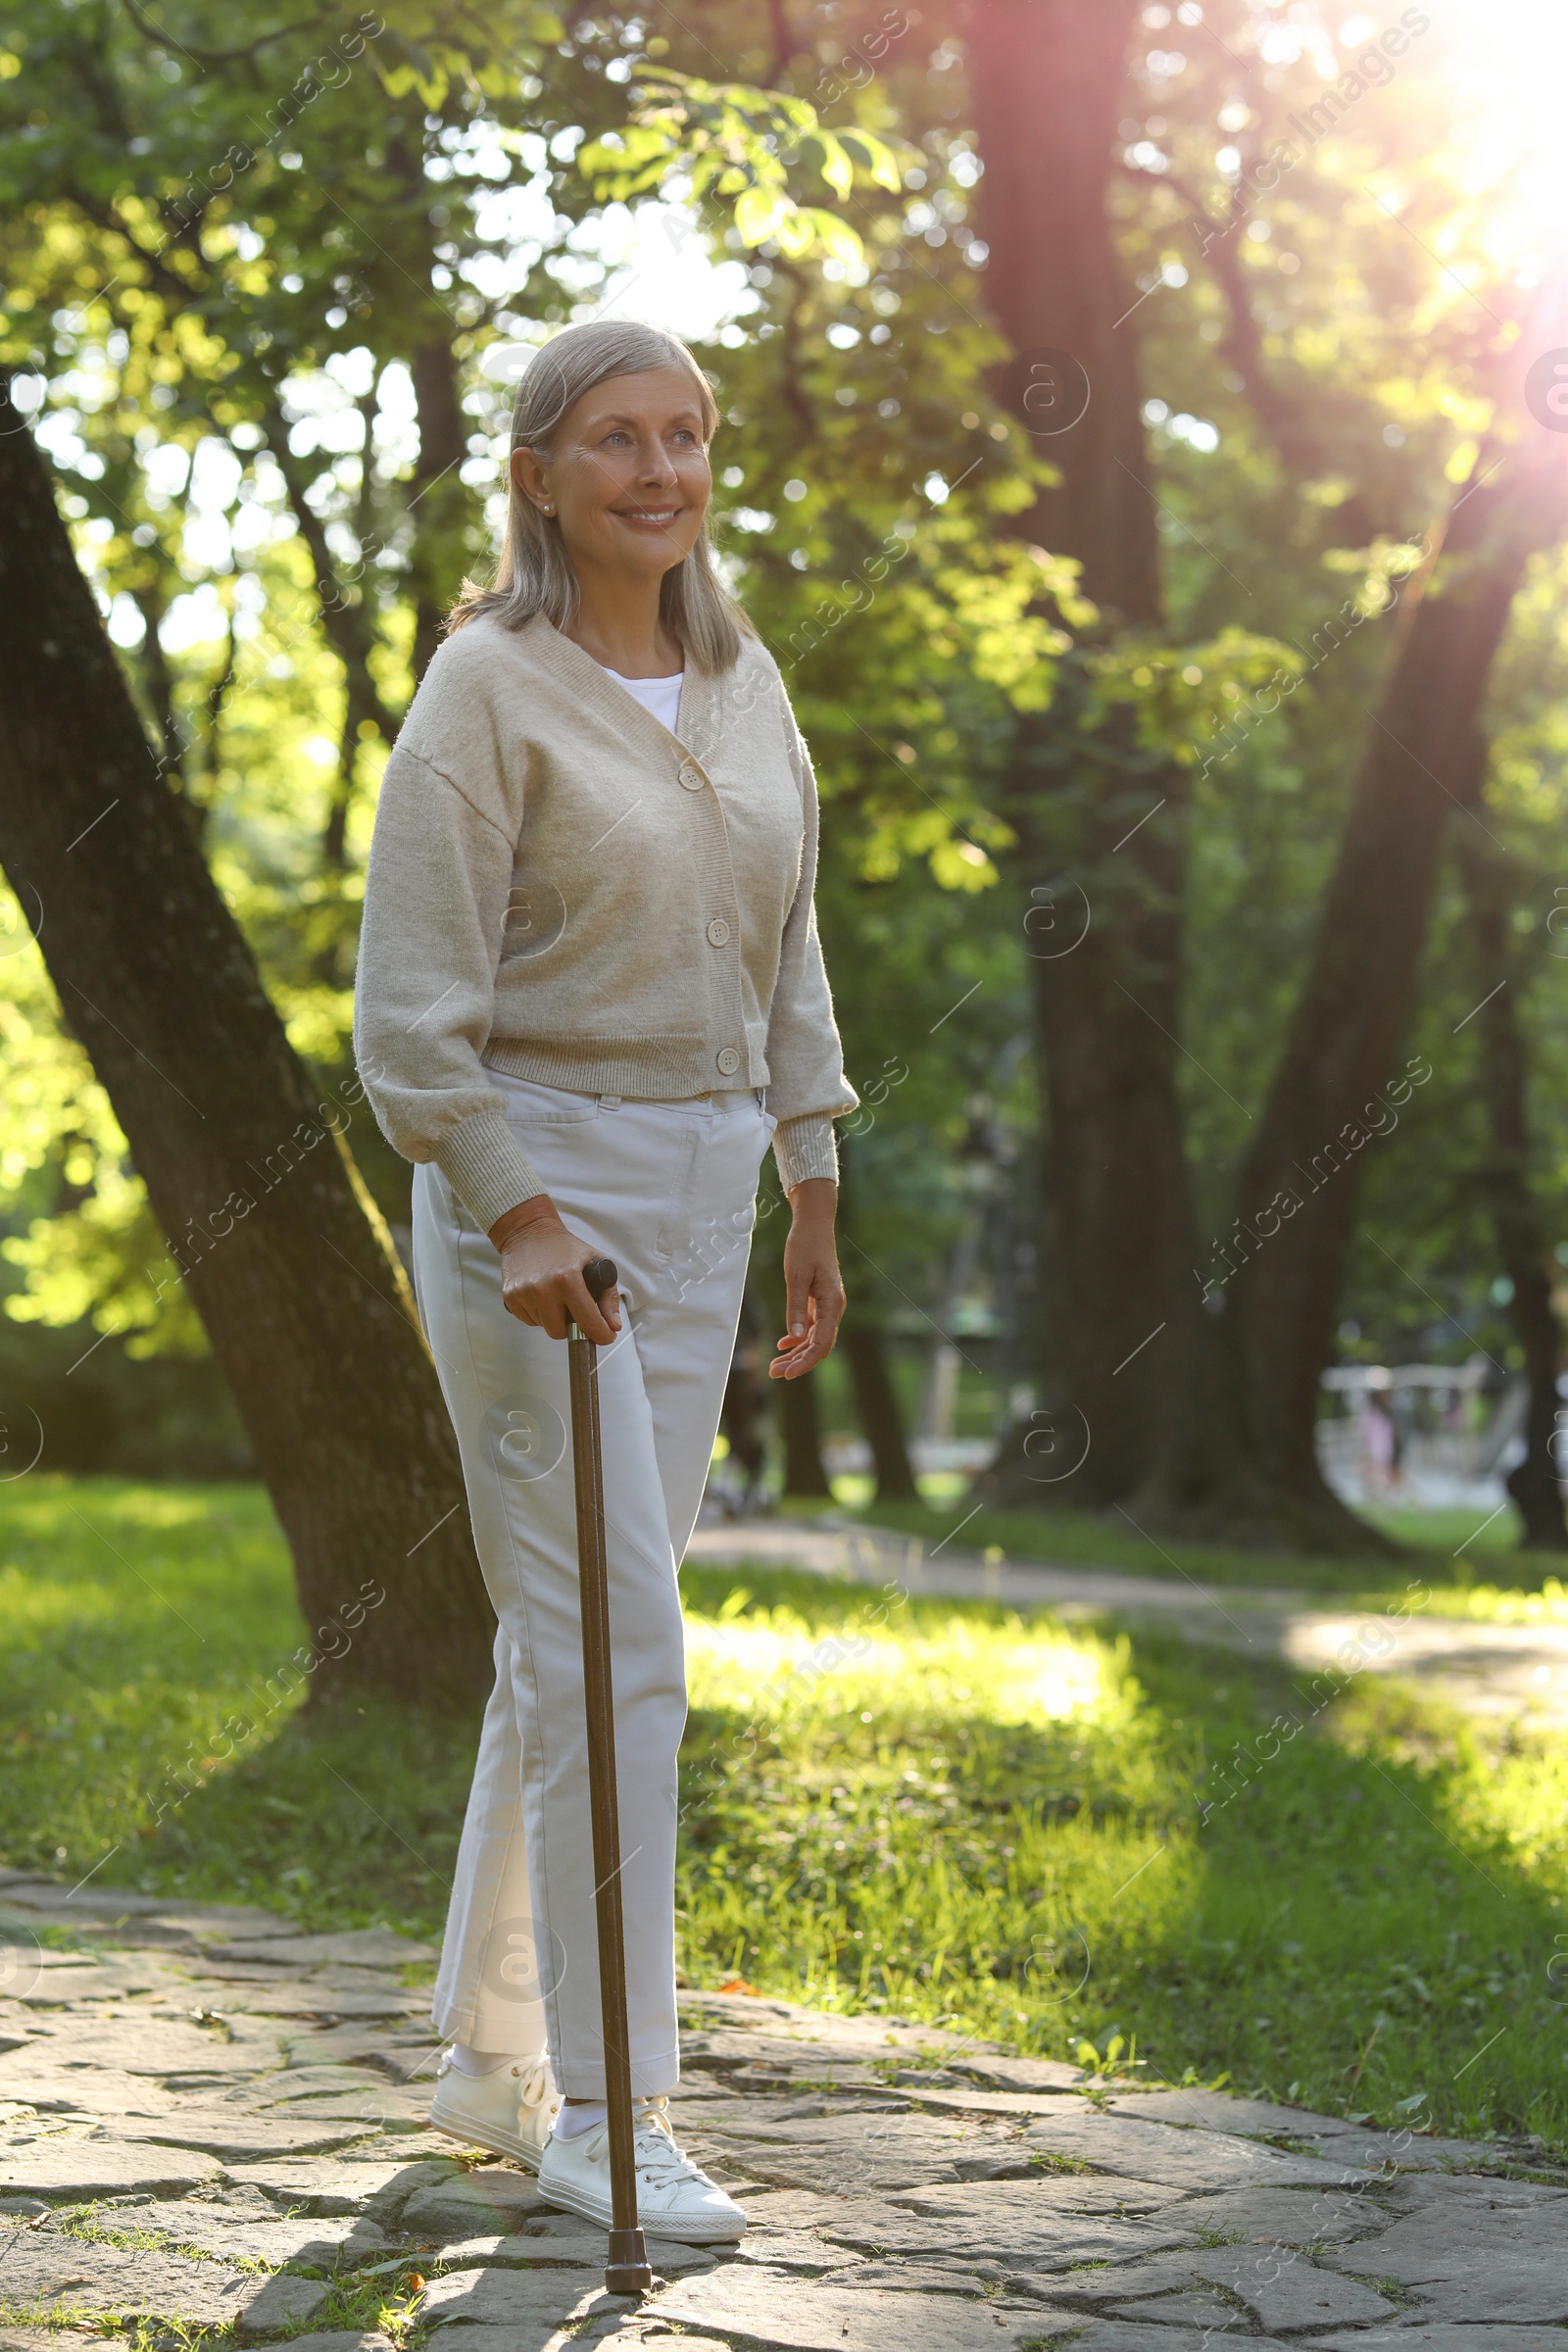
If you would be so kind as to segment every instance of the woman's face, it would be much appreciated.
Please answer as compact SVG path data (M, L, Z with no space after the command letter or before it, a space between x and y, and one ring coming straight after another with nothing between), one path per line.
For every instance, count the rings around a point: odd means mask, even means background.
M688 370L672 366L610 378L580 397L557 427L554 458L546 466L528 449L513 453L513 478L544 513L554 514L575 568L661 576L688 556L701 528L712 489L703 435L703 414L697 388Z

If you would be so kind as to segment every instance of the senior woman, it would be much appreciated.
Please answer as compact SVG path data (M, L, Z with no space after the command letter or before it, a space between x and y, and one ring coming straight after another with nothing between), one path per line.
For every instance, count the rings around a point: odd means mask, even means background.
M744 2214L675 2144L662 2102L678 2082L673 1906L678 1745L687 1710L676 1571L695 1522L715 1437L742 1296L760 1166L770 1138L792 1211L785 1257L787 1324L770 1373L799 1379L831 1349L845 1302L835 1256L835 1116L853 1108L812 912L818 816L812 771L776 665L715 573L706 533L714 400L687 347L657 328L603 322L564 329L526 367L513 416L509 523L494 590L466 589L388 760L369 859L355 1019L360 1068L388 1140L415 1163L414 1258L416 1297L461 1448L475 1541L498 1620L496 1669L458 1862L433 2014L448 2049L431 2111L440 2129L536 2168L545 2199L607 2226L611 2218L564 1339L568 1317L599 1345L640 2223L688 2240L734 2236ZM621 1281L596 1307L580 1269L604 1254Z

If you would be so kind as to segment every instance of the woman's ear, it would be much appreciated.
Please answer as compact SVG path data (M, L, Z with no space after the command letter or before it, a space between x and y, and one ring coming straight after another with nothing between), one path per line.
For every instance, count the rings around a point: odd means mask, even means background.
M512 453L510 467L512 479L519 491L547 514L554 514L555 505L548 481L546 469L533 450L522 446Z

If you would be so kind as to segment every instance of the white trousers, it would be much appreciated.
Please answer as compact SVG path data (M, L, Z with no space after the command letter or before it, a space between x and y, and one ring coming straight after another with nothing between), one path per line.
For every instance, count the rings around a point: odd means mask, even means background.
M775 1124L754 1092L662 1103L575 1094L491 1073L513 1125L567 1226L617 1264L623 1312L620 1338L598 1352L633 2092L655 2097L678 2082L673 1907L678 1750L687 1709L677 1570L701 1504L730 1363L751 1240L760 1164ZM433 1163L416 1169L413 1254L418 1304L460 1446L475 1544L498 1620L495 1688L487 1708L458 1862L432 2016L442 2036L492 2052L526 2055L548 2046L559 2089L577 2099L606 2096L590 1827L566 1346L506 1313L498 1253Z

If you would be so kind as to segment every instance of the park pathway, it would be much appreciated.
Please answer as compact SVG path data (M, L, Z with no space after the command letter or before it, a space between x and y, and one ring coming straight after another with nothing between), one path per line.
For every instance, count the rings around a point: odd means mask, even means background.
M1208 1585L1183 1575L1156 1577L1080 1564L1053 1565L998 1560L943 1543L932 1549L889 1531L839 1522L769 1517L700 1526L687 1552L689 1560L713 1565L794 1568L876 1586L893 1584L909 1593L997 1599L1021 1608L1048 1606L1069 1622L1105 1614L1172 1625L1202 1641L1286 1659L1308 1674L1330 1668L1399 1676L1475 1714L1511 1717L1540 1728L1568 1728L1568 1623L1490 1624L1427 1613L1418 1605L1400 1619L1379 1608L1324 1607L1320 1599L1294 1590Z
M0 1873L0 2352L57 2352L74 2337L173 2349L208 2328L234 2345L313 2352L389 2352L394 2338L373 2331L383 2297L401 2294L429 2352L555 2352L667 2344L672 2352L1203 2352L1217 2340L1353 2352L1568 2352L1568 2175L1544 2169L1536 2152L1378 2131L1210 2091L1086 2081L1077 2071L884 2020L836 2018L739 1993L683 1995L685 2081L675 2103L679 2135L742 2195L754 2227L734 2247L651 2241L657 2291L640 2305L605 2297L603 2235L543 2206L525 2171L458 2150L426 2128L431 2038L412 1967L433 1955L385 1929L308 1936L270 1913L178 1903Z

